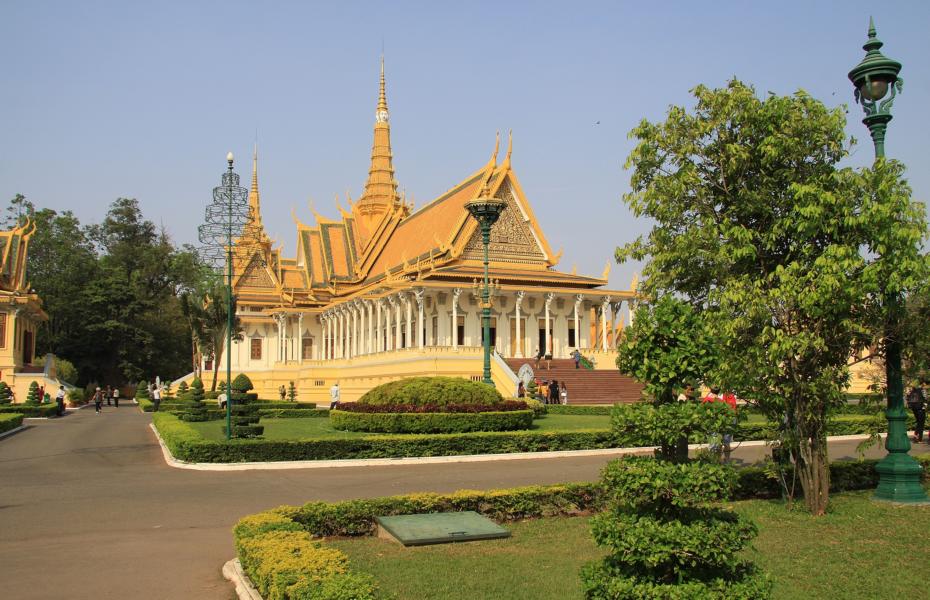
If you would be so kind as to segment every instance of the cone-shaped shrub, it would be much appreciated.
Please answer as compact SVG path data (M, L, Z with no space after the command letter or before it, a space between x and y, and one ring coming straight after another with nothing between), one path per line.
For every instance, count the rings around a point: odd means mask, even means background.
M140 399L150 400L149 385L147 381L140 381L136 387L136 391L135 398Z
M231 438L245 438L260 437L263 433L263 426L257 424L260 419L257 405L250 401L247 393L253 388L253 384L245 374L241 374L231 383L230 403L231 421L232 425ZM224 425L224 434L226 430Z
M180 394L182 391L182 386L186 389L180 395L182 401L182 412L178 415L181 420L193 422L208 421L207 408L203 402L204 396L204 387L201 379L195 377L189 389L187 389L186 383L182 382L178 389Z
M730 496L736 479L733 467L708 458L690 461L672 460L679 457L673 444L663 444L666 454L659 450L657 457L627 457L609 462L602 472L602 482L609 498L606 511L592 518L592 531L595 542L609 551L607 557L583 568L582 579L586 598L590 600L655 599L762 600L770 597L771 585L767 577L751 563L742 559L740 553L757 533L754 523L719 505ZM638 413L639 425L653 432L662 441L672 441L680 433L664 430L663 423L677 423L687 414L692 433L707 435L721 429L720 412L716 407L694 410L694 405L670 404L657 407L648 417ZM614 412L614 426L622 432L628 424Z
M186 381L182 381L178 387L178 398L182 398L187 395L189 391L189 387Z
M10 404L12 400L12 392L8 385L4 382L0 380L0 405Z
M36 381L32 381L29 386L26 401L26 403L31 405L40 403L41 399L39 395L39 386Z
M290 381L288 389L287 396L288 401L292 402L296 402L298 398L298 393L294 381Z

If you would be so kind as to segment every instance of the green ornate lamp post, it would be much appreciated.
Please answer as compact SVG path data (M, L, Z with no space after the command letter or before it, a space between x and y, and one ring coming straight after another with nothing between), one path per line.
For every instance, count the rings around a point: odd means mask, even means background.
M901 345L897 333L901 315L902 303L897 292L889 292L885 294L886 318L884 341L887 395L887 409L888 431L885 446L889 454L877 464L876 469L880 477L874 499L898 502L924 502L928 500L920 481L922 467L908 453L911 445L907 435L907 415L904 408ZM868 39L862 48L867 52L862 61L849 72L848 76L855 88L854 95L856 102L861 104L866 115L863 122L869 129L874 145L876 162L885 158L884 143L887 125L892 120L891 109L897 93L901 91L903 80L898 76L902 64L886 57L878 50L884 45L877 37L874 21L870 19Z
M483 382L492 385L490 358L490 326L491 298L489 274L489 246L491 229L506 206L505 202L496 198L480 198L466 203L466 207L470 213L478 222L482 233L483 249L483 264L484 268L483 279L483 285L481 291L481 301L483 328Z

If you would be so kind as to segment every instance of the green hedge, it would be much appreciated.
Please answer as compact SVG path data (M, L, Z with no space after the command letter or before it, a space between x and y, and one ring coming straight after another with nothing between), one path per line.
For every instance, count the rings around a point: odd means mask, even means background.
M57 414L57 402L30 405L24 404L12 404L0 406L0 415L5 414L20 414L27 418L44 418L55 417Z
M333 428L338 430L389 433L461 433L483 431L503 431L526 430L531 428L534 414L532 410L471 413L372 413L350 412L337 409L330 411L329 417Z
M462 378L434 376L436 377L417 377L398 380L379 385L365 393L357 402L361 404L384 405L427 405L432 404L443 406L450 404L496 404L504 401L499 392L492 386Z
M551 414L576 415L611 415L612 405L565 405L555 404L553 405L546 405L546 413Z
M331 536L370 536L376 532L375 517L423 513L475 511L499 522L513 521L531 518L592 513L604 509L606 496L600 482L590 482L484 491L461 490L450 494L425 493L328 503L316 501L300 506L283 506L242 518L233 529L237 553L244 570L266 599L295 600L312 597L326 600L344 598L369 599L374 590L371 580L362 575L352 574L343 556L324 552L328 548L313 539ZM872 488L876 485L875 460L831 463L831 492L839 492ZM734 499L769 498L780 495L779 484L760 467L738 468ZM350 577L348 584L356 595L298 595L306 590L295 587L297 581L312 581L323 565L341 564L340 575ZM917 456L923 466L925 481L930 463L930 455Z
M0 433L12 430L22 425L24 417L22 414L6 413L8 414L0 414Z
M355 439L283 440L244 440L216 441L206 440L194 429L166 412L153 415L153 421L174 457L182 461L218 463L264 461L317 460L463 455L610 448L615 446L614 436L609 430L588 430L568 432L543 432L527 431L444 434L373 435Z

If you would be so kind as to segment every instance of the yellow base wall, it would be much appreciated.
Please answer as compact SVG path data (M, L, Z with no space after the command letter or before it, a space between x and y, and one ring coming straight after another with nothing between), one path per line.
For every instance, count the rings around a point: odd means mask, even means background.
M483 370L482 348L440 348L408 349L344 359L282 364L268 370L245 371L260 399L279 400L279 387L283 384L286 390L292 380L296 385L299 401L329 406L330 388L335 381L339 382L342 402L355 401L372 388L387 382L409 377L432 376L464 377L469 379L480 378ZM516 387L504 369L492 359L492 381L505 398L514 396ZM212 372L203 374L205 387L209 389L212 382ZM220 369L218 381L225 380L225 369ZM189 384L193 377L189 376L183 379ZM240 371L233 371L233 380Z

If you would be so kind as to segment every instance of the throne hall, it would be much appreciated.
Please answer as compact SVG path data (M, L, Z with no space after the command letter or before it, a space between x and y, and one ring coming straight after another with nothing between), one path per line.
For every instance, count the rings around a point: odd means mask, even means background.
M243 237L253 241L235 254L233 286L243 337L232 346L232 371L247 373L263 397L274 397L279 386L294 381L302 401L326 402L331 383L339 381L344 402L353 400L375 385L398 378L423 375L459 376L480 379L482 368L482 336L479 283L483 275L483 247L478 224L464 204L479 197L495 197L507 203L492 231L489 251L493 301L491 325L492 379L504 396L513 396L517 380L514 370L520 362L530 362L540 348L557 359L567 359L575 348L594 361L595 369L616 371L614 340L623 324L622 305L635 299L633 290L605 290L610 263L599 277L557 270L561 252L553 252L511 165L512 137L501 161L499 136L489 160L439 197L416 209L399 194L393 163L383 60L370 163L363 191L355 202L349 197L338 221L314 213L315 225L304 224L296 218L297 244L296 257L283 258L262 227L257 150L253 162L249 202L252 221ZM200 364L205 372L214 369L209 356ZM225 357L219 356L220 373L225 370Z

